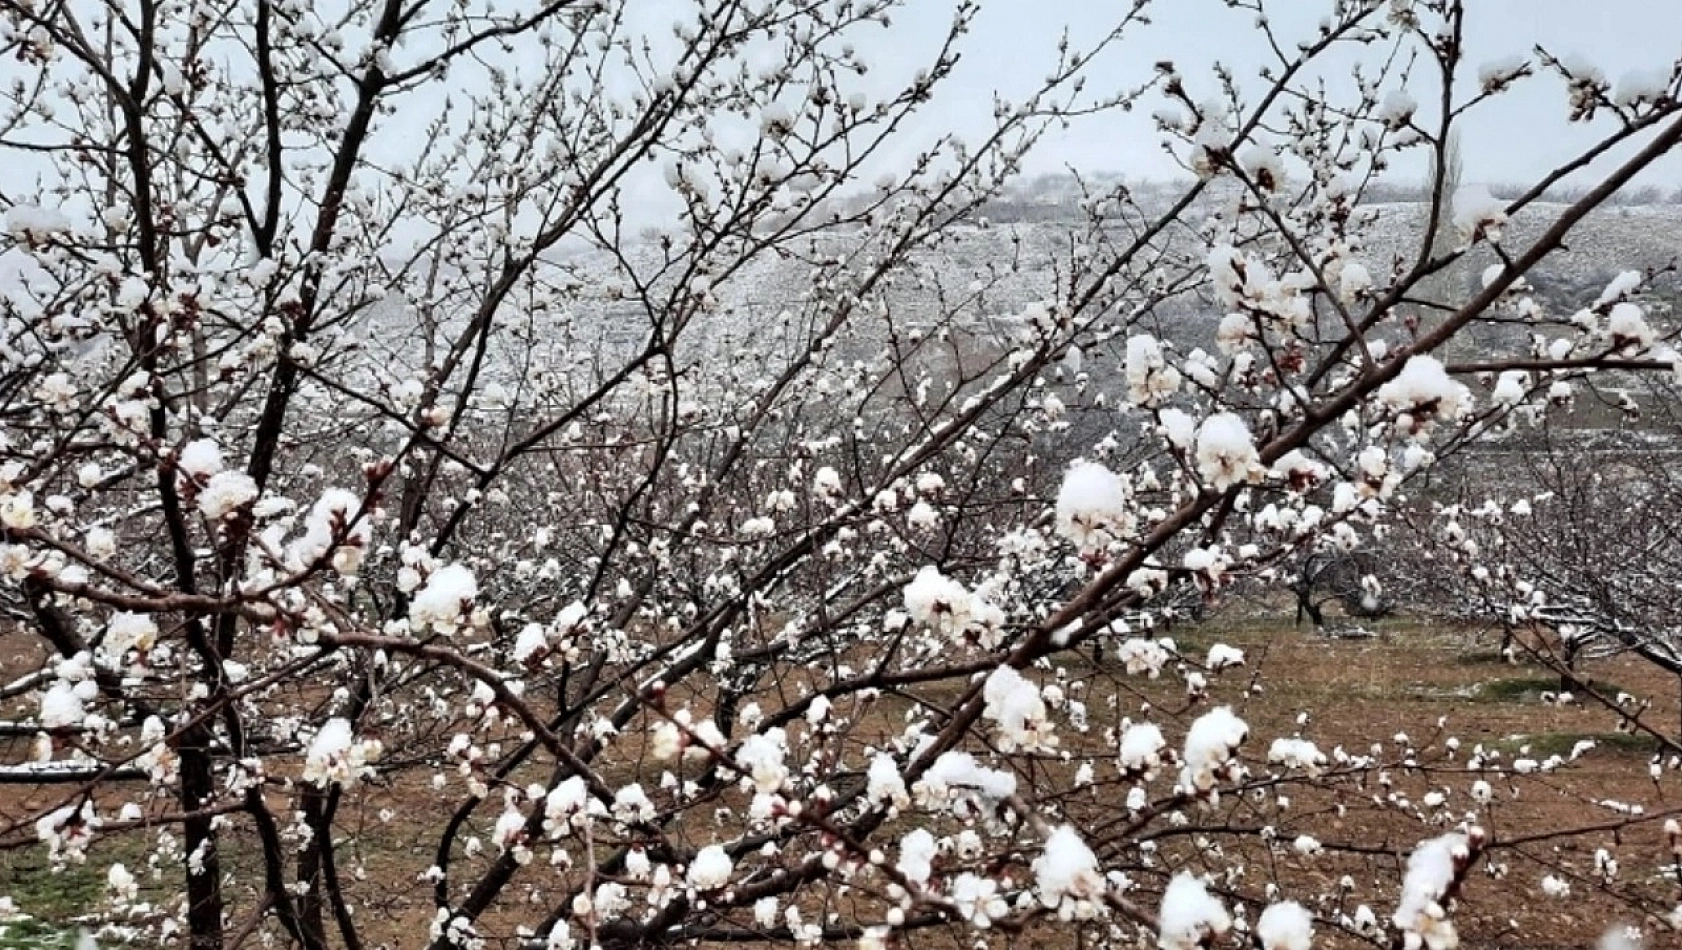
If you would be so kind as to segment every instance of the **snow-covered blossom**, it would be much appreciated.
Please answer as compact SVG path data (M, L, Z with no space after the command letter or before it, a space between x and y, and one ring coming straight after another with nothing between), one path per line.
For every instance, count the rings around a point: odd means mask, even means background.
M1495 59L1481 64L1478 72L1480 89L1485 95L1502 91L1512 84L1516 79L1529 73L1529 65L1522 55L1513 54Z
M1146 674L1152 678L1157 677L1171 658L1169 651L1158 641L1134 637L1124 641L1118 646L1117 659L1121 661L1129 674Z
M1016 794L1017 784L1016 775L980 766L970 753L958 751L949 751L941 755L914 785L913 792L918 801L926 805L935 806L962 801L967 792L995 802Z
M1142 722L1129 725L1123 732L1119 746L1119 764L1124 774L1135 775L1145 779L1152 778L1162 762L1162 754L1167 746L1166 740L1159 726L1151 722Z
M28 491L8 493L0 497L0 525L13 530L26 530L36 525L37 519L33 493Z
M1347 304L1353 304L1373 288L1373 280L1368 268L1359 262L1349 261L1344 263L1339 275L1339 286L1338 290L1340 299Z
M477 581L471 570L460 564L450 564L434 570L427 578L425 585L415 595L410 604L410 623L417 632L430 629L445 635L453 634L461 623L465 613L470 612L474 600L478 595Z
M1305 907L1293 900L1270 905L1262 912L1255 925L1256 936L1263 950L1310 950L1313 939L1313 917Z
M1392 130L1400 129L1410 122L1418 109L1418 102L1401 87L1395 87L1388 92L1381 102L1377 116L1379 121Z
M212 520L221 520L257 498L260 492L254 479L243 471L221 471L209 477L208 482L198 496L198 506L203 515Z
M1219 706L1199 717L1187 731L1180 787L1189 792L1209 792L1226 772L1236 750L1248 736L1248 726L1227 706Z
M68 233L72 228L72 220L61 212L25 203L15 203L6 211L6 230L12 237L32 242L40 241Z
M1643 103L1655 103L1665 97L1672 83L1672 72L1667 68L1637 68L1624 73L1618 80L1612 97L1614 104L1626 108Z
M1212 939L1224 936L1232 926L1231 916L1219 899L1211 895L1201 880L1186 872L1180 872L1173 877L1164 892L1159 913L1159 935L1157 945L1161 950L1202 950Z
M1124 367L1130 402L1142 406L1152 405L1179 390L1182 379L1180 372L1167 362L1160 342L1152 335L1136 335L1127 340Z
M1306 772L1309 776L1317 775L1327 762L1326 757L1313 742L1301 738L1281 737L1273 740L1268 753L1268 762L1284 766L1288 769L1296 769Z
M372 763L384 749L379 739L359 739L355 737L351 723L343 717L334 717L324 723L313 738L307 751L302 779L323 787L332 784L353 785L363 776L372 772Z
M1269 472L1269 476L1285 481L1293 491L1305 491L1327 478L1328 470L1325 465L1310 458L1300 450L1292 450L1277 459Z
M1248 258L1238 249L1230 245L1217 245L1210 249L1207 259L1211 285L1218 303L1227 310L1238 310L1246 298L1258 296L1265 281L1264 270L1259 266L1260 262Z
M1041 903L1064 914L1071 913L1068 902L1090 902L1101 898L1105 890L1105 882L1095 855L1072 826L1062 824L1049 834L1042 854L1033 863L1036 893Z
M1508 370L1501 373L1491 394L1491 401L1499 405L1514 406L1522 402L1531 383L1530 374L1521 370Z
M689 885L699 891L717 890L727 884L734 869L734 862L722 846L714 844L702 848L690 863L686 875L686 879Z
M616 790L612 807L612 815L616 820L629 824L645 823L652 820L657 812L656 807L641 784L633 782Z
M1422 354L1411 356L1396 377L1379 388L1378 395L1380 401L1395 412L1401 413L1433 415L1442 420L1451 420L1470 409L1471 399L1469 391L1450 376L1441 362L1432 356Z
M867 772L866 798L875 803L886 803L902 808L909 804L910 798L904 780L894 759L885 753L878 753L873 758Z
M587 784L582 777L574 775L564 780L546 794L544 800L544 829L546 834L557 836L564 832L570 825L587 820L585 816L601 808L600 803L590 797Z
M1047 708L1038 686L1025 678L1014 667L1002 666L990 674L984 685L984 716L997 723L996 739L1001 751L1010 752L1022 749L1033 751L1049 751L1056 747L1056 738L1052 733L1053 726L1047 719Z
M1636 270L1626 270L1618 273L1607 285L1595 301L1594 308L1598 309L1622 300L1639 288L1645 279L1643 272Z
M1644 350L1651 347L1657 340L1657 332L1648 324L1641 308L1633 303L1621 302L1613 304L1608 315L1605 330L1615 346L1624 349Z
M176 459L177 466L185 474L201 482L223 471L224 463L220 448L213 439L200 439L189 442L182 447Z
M1279 154L1273 147L1260 143L1256 143L1245 149L1239 157L1242 169L1262 192L1278 193L1285 186L1285 168Z
M812 489L814 495L822 499L835 499L841 496L843 489L841 477L835 468L827 466L818 469L814 477Z
M1059 491L1056 507L1056 529L1061 536L1073 542L1084 551L1100 548L1110 541L1130 535L1135 527L1134 513L1129 502L1129 488L1124 479L1101 464L1078 459L1068 467Z
M789 775L785 762L786 750L786 734L781 728L772 728L763 733L757 733L748 737L735 752L735 760L748 769L750 779L758 793L771 794L778 792Z
M1196 420L1188 413L1176 408L1170 407L1159 412L1159 430L1172 446L1179 449L1190 449L1196 437L1197 427Z
M1204 665L1213 670L1218 670L1230 667L1245 665L1245 655L1242 650L1226 644L1216 643L1210 647Z
M66 862L81 863L86 860L86 850L103 821L97 813L94 802L90 799L83 801L81 805L64 805L35 820L36 838L48 846L49 860L56 866Z
M1403 934L1409 948L1423 947L1427 950L1453 950L1458 944L1458 935L1443 903L1483 835L1479 828L1468 832L1453 832L1422 842L1410 856L1397 908L1393 916L1393 923Z
M1205 419L1198 432L1196 454L1199 473L1208 484L1217 491L1223 491L1232 485L1248 480L1252 474L1259 474L1259 459L1252 435L1243 419L1234 413L1222 412Z
M372 537L372 526L365 516L352 525L351 520L360 509L362 502L358 495L343 489L331 488L324 491L306 517L303 534L287 547L288 564L294 569L301 569L330 554L334 569L344 574L354 574ZM338 546L334 547L335 540L340 540Z
M50 730L77 726L81 725L86 716L82 698L73 684L60 680L53 683L42 696L40 701L39 722L42 728Z
M116 554L116 534L108 528L101 526L92 526L86 532L83 544L88 555L98 561L107 561Z
M106 884L107 890L117 901L131 902L136 899L138 892L138 884L133 874L121 863L114 863L108 868Z
M532 660L548 650L549 646L546 628L542 624L530 623L523 626L516 638L511 654L513 661L523 664Z
M509 801L493 828L492 839L501 852L506 852L520 845L524 830L525 816L513 802Z
M1466 185L1457 190L1452 199L1453 221L1462 243L1468 245L1483 239L1498 244L1507 220L1505 204L1493 196L1487 187L1482 185Z
M1005 621L1002 611L979 593L972 592L959 581L945 576L935 566L922 567L904 589L903 600L906 611L914 621L958 639L968 634L976 634L985 648L995 645L998 627Z
M918 499L907 512L907 522L910 527L927 529L935 527L939 521L939 515L937 510L925 500Z
M927 885L932 871L932 864L937 852L937 841L927 829L917 828L906 834L900 844L900 856L895 868L910 881L919 885Z
M100 646L106 656L114 660L120 660L131 649L144 653L150 651L155 644L160 630L150 615L128 612L116 612L108 620L106 634Z

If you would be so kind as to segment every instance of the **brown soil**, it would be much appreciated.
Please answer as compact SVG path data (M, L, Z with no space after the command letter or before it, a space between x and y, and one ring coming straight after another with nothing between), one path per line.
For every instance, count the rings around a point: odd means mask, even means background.
M1396 628L1385 639L1329 642L1289 628L1215 624L1175 631L1187 656L1198 658L1217 639L1246 649L1250 664L1219 677L1208 701L1187 707L1177 679L1150 682L1083 658L1067 663L1071 694L1090 705L1092 728L1081 735L1060 718L1058 734L1071 752L1103 748L1105 731L1148 700L1171 740L1211 702L1232 704L1253 729L1244 754L1257 773L1273 737L1301 732L1325 750L1364 754L1377 742L1384 760L1400 759L1404 732L1421 768L1389 770L1387 788L1373 775L1320 788L1294 784L1257 799L1229 796L1213 811L1190 811L1194 824L1214 829L1202 842L1158 820L1145 833L1157 838L1158 856L1147 863L1131 839L1109 840L1105 860L1155 888L1174 868L1217 868L1240 860L1250 869L1232 891L1253 898L1272 882L1288 897L1331 892L1346 874L1354 885L1339 901L1307 902L1326 921L1365 903L1387 921L1406 855L1418 841L1452 828L1456 819L1473 808L1498 845L1468 879L1456 916L1465 947L1538 949L1589 946L1612 920L1646 923L1650 934L1663 932L1622 897L1636 895L1650 908L1666 908L1682 897L1682 885L1658 873L1672 858L1658 818L1614 830L1628 818L1602 803L1610 799L1660 816L1678 808L1676 772L1655 783L1647 774L1654 743L1618 733L1619 717L1591 699L1561 706L1541 701L1550 674L1534 666L1511 666L1494 655L1494 644L1465 633ZM369 947L421 945L432 915L431 885L417 879L434 861L435 833L455 799L442 802L427 783L432 770L421 770L350 798L339 818L341 863ZM1673 738L1681 734L1676 681L1637 659L1622 658L1591 663L1585 671L1610 696L1625 690L1652 703L1641 719ZM1465 766L1476 745L1543 760L1587 737L1600 746L1563 770L1513 781L1490 773L1497 801L1485 809L1473 805ZM1059 796L1060 817L1094 833L1126 825L1126 785L1100 768L1098 784ZM233 821L222 848L235 903L247 909L260 881L250 822ZM903 730L907 697L887 697L857 720L846 739L852 750ZM39 848L0 851L0 890L44 894ZM61 799L66 787L0 786L0 828ZM98 882L57 890L65 899L22 909L57 921L100 909ZM659 772L638 764L641 741L623 741L607 771L656 786ZM1036 939L1048 947L1081 945L1067 926L1039 924L1023 934L993 936L995 947ZM29 645L14 635L0 638L0 656L10 677L33 662ZM1600 886L1592 858L1599 847L1614 848L1621 865L1613 889ZM98 844L86 874L138 849L133 843ZM1050 760L1038 764L1045 787L1070 788L1072 769ZM831 910L871 904L868 887L826 894ZM1545 872L1571 879L1567 900L1543 898L1538 882ZM1371 945L1322 923L1317 946ZM155 900L177 892L177 872L171 870L144 885ZM472 829L485 838L502 805L495 791ZM909 946L973 946L973 932L953 941L922 933ZM27 757L27 740L0 740L0 762ZM1300 834L1312 834L1327 850L1304 857L1289 845ZM1581 833L1509 846L1515 836L1582 828ZM912 691L918 701L950 701L956 686ZM496 851L488 842L482 857L455 856L461 869L483 868ZM493 946L512 935L492 917L483 926ZM1447 804L1433 811L1419 804L1430 791L1447 791ZM1252 832L1263 825L1276 829L1275 847L1266 847ZM13 701L0 708L0 718L13 718L28 705ZM1276 793L1291 796L1289 809L1276 808ZM1460 741L1452 757L1444 749L1449 735ZM802 685L791 679L780 686L792 696Z

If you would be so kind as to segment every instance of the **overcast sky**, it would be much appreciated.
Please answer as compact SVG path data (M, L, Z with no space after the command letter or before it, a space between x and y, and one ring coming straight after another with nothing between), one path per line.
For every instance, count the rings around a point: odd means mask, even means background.
M1631 69L1666 67L1682 56L1682 0L1469 0L1467 29L1468 53L1465 75L1473 83L1480 63L1514 54L1528 55L1537 44L1562 57L1575 54L1597 63L1613 83ZM949 125L982 127L993 91L1020 92L1046 71L1058 35L1066 25L1077 48L1089 48L1126 5L1122 0L983 0L974 33L964 41L965 62L935 109ZM1158 59L1173 59L1197 94L1215 91L1208 69L1217 59L1252 79L1270 55L1250 13L1228 10L1217 0L1160 0L1151 9L1152 24L1140 28L1095 65L1094 82L1119 87L1145 79ZM1540 75L1480 110L1462 132L1467 181L1505 182L1537 177L1610 126L1603 120L1593 129L1567 124L1564 84L1554 76ZM1175 169L1160 150L1148 118L1160 100L1153 98L1143 110L1081 123L1034 156L1029 170L1043 171L1064 165L1121 171L1145 177L1170 176ZM1280 30L1289 37L1310 37L1329 0L1273 0L1268 9ZM951 7L937 0L912 0L892 31L905 37L939 35ZM1672 154L1646 180L1682 186L1682 154ZM1350 56L1328 63L1328 82L1346 81ZM1430 86L1415 93L1422 102L1436 91Z

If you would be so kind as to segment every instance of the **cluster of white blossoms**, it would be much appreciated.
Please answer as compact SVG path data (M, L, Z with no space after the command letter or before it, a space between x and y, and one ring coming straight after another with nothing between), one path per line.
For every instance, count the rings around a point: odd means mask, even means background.
M244 471L226 469L221 449L214 439L202 438L184 444L177 454L175 462L187 492L196 493L199 512L212 521L220 521L256 500L260 493L256 481Z
M1301 904L1293 900L1269 905L1258 918L1254 930L1262 950L1311 950L1314 934L1313 915Z
M919 806L936 810L948 807L961 816L971 811L985 813L991 805L1015 795L1018 787L1016 774L983 766L969 752L949 751L941 755L912 786L912 798Z
M306 569L325 557L336 572L349 576L357 573L372 541L372 524L368 516L356 517L363 505L363 500L348 490L331 488L325 490L307 514L302 534L286 546L286 561L288 569L295 571Z
M1104 909L1102 901L1107 890L1107 884L1095 854L1072 826L1061 825L1048 835L1041 854L1033 863L1036 895L1044 906L1056 912L1062 920L1089 919L1099 915Z
M1164 891L1158 917L1159 932L1157 946L1162 950L1200 950L1230 931L1233 923L1231 915L1219 899L1210 894L1202 881L1187 872L1180 872L1173 877Z
M470 569L460 564L449 564L437 568L427 575L424 583L411 599L409 614L410 626L417 632L433 631L445 635L452 634L465 623L472 623L475 601L479 593L477 581Z
M774 727L747 737L733 752L734 761L744 768L743 784L750 787L760 796L771 796L781 791L789 778L789 770L786 761L788 747L786 731Z
M1327 758L1311 740L1295 737L1280 737L1273 740L1268 753L1268 761L1288 769L1300 770L1311 776L1317 775L1327 763Z
M1487 186L1474 184L1461 187L1453 196L1451 206L1454 210L1454 224L1462 245L1470 245L1481 240L1499 244L1507 221L1506 204L1491 193Z
M257 484L247 473L238 471L221 471L210 477L206 485L199 493L198 500L200 511L209 519L222 520L256 499L260 493Z
M1217 329L1216 342L1225 353L1236 353L1257 340L1261 331L1295 331L1307 326L1313 317L1309 291L1319 283L1312 273L1302 271L1276 277L1264 261L1252 254L1246 254L1229 245L1215 245L1208 254L1210 284L1219 305L1227 311Z
M120 663L132 649L143 655L151 651L158 641L159 630L156 621L149 615L130 612L115 612L109 618L105 635L100 644L100 654L107 663Z
M96 678L96 668L91 654L85 651L57 661L51 685L41 694L38 721L42 728L48 730L74 729L84 727L96 730L106 722L103 717L89 715L86 704L93 702L99 695L99 685Z
M1235 413L1224 412L1215 414L1204 420L1198 431L1196 447L1196 459L1199 473L1208 485L1217 491L1224 491L1233 485L1259 479L1263 472L1252 436L1244 420Z
M1219 706L1205 713L1192 723L1186 734L1179 787L1186 794L1215 796L1218 782L1235 780L1243 768L1235 757L1238 747L1248 738L1249 728L1228 706Z
M945 575L934 565L921 568L903 590L903 604L911 620L961 642L973 636L984 649L997 645L1000 630L1005 618L1002 610L980 593L971 591L960 581Z
M1134 675L1143 674L1156 679L1174 658L1175 643L1168 638L1152 639L1131 636L1117 646L1117 658L1123 665L1127 673Z
M1459 879L1476 848L1481 846L1484 836L1482 829L1474 827L1442 835L1419 844L1410 856L1393 922L1403 936L1407 950L1453 950L1459 943L1457 932L1445 905L1449 893Z
M543 797L543 827L546 834L554 838L560 838L588 824L591 819L605 817L608 813L605 804L591 795L588 784L582 776L574 775L566 778L547 791Z
M67 863L82 863L86 861L88 847L93 841L103 822L93 801L87 800L78 805L65 805L44 815L35 822L36 839L48 846L49 859L55 867Z
M1127 339L1124 368L1129 400L1137 406L1153 406L1179 390L1183 380L1182 373L1166 359L1163 345L1155 336L1137 335Z
M1453 421L1472 409L1472 399L1467 387L1453 379L1439 360L1430 355L1415 355L1409 357L1398 375L1378 389L1378 400L1391 411L1398 414L1398 425L1405 432L1423 433L1427 422L1433 418L1444 421Z
M1078 459L1069 466L1060 487L1055 507L1056 529L1059 534L1073 543L1083 552L1099 550L1110 542L1129 538L1135 530L1137 518L1131 499L1131 489L1127 480L1099 463Z
M932 833L922 827L909 832L901 839L898 860L894 867L909 883L922 887L928 884L933 871L933 863L938 853L938 842Z
M723 888L729 881L734 868L734 862L722 845L713 844L702 848L690 862L686 874L686 882L697 891L715 891Z
M1154 778L1158 770L1164 763L1164 756L1168 748L1166 739L1159 726L1153 722L1146 721L1137 723L1124 724L1118 750L1118 765L1123 775L1145 780Z
M383 743L379 739L370 737L360 738L355 735L351 722L341 717L335 717L326 721L314 735L306 752L302 780L323 787L335 784L350 786L374 771L373 764L383 752Z
M871 803L888 806L891 814L910 805L910 797L904 778L894 757L886 753L878 752L872 758L867 773L866 797Z
M707 759L713 750L723 749L729 742L719 727L711 718L697 720L689 709L683 708L674 712L669 720L662 720L653 726L649 751L656 760L667 761L677 758L681 754L685 759L697 761Z
M1051 752L1057 745L1057 737L1053 734L1054 724L1049 721L1047 705L1039 687L1010 666L1001 666L988 676L984 686L984 716L995 723L995 738L1001 751L1007 753L1017 751Z

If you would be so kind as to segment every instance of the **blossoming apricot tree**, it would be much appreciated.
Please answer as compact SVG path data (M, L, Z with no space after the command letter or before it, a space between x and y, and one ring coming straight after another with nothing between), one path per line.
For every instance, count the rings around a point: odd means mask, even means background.
M1253 736L1242 701L1260 687L1242 651L1219 643L1200 656L1160 635L1185 590L1213 598L1236 579L1287 582L1293 557L1382 532L1386 510L1435 457L1608 361L1638 355L1669 370L1672 333L1615 286L1573 323L1524 298L1521 282L1598 206L1682 140L1678 70L1617 80L1548 54L1468 68L1459 1L1336 0L1307 35L1288 35L1248 0L1273 61L1260 77L1188 74L1163 61L1138 88L1097 90L1090 66L1149 12L1126 4L1113 32L1052 49L1043 86L1021 101L998 100L984 135L930 134L921 117L951 76L977 5L958 1L948 33L901 75L866 60L895 12L892 0L635 2L6 0L0 10L12 70L0 141L21 172L6 183L0 354L0 551L10 602L5 787L0 844L107 867L111 926L208 950L260 939L317 948L402 942L451 947L853 942L877 948L938 928L965 942L1053 926L1100 944L1192 948L1250 938L1272 950L1334 940L1453 947L1453 904L1475 868L1582 829L1506 827L1495 789L1543 781L1569 757L1518 765L1444 735L1325 750L1310 731ZM955 249L996 238L985 209L1048 129L1146 106L1188 179L1166 203L1095 187L1051 245L1012 235L1004 263L955 268ZM1393 162L1418 154L1441 173L1451 132L1512 87L1551 81L1590 142L1512 202L1437 187L1406 250L1376 242L1383 213L1361 197ZM1448 348L1482 323L1522 324L1536 335L1468 369ZM1617 875L1609 852L1594 882L1659 924L1677 895ZM1471 253L1497 259L1469 300L1422 297L1430 278ZM1280 854L1375 857L1372 875L1284 874ZM1667 812L1624 808L1594 826L1678 844ZM1568 206L1541 204L1546 188L1592 164L1595 182ZM1408 823L1405 846L1362 838L1373 815ZM1342 85L1321 82L1352 57L1373 64ZM428 895L418 916L390 898L419 885ZM653 228L636 204L653 194L667 210Z

